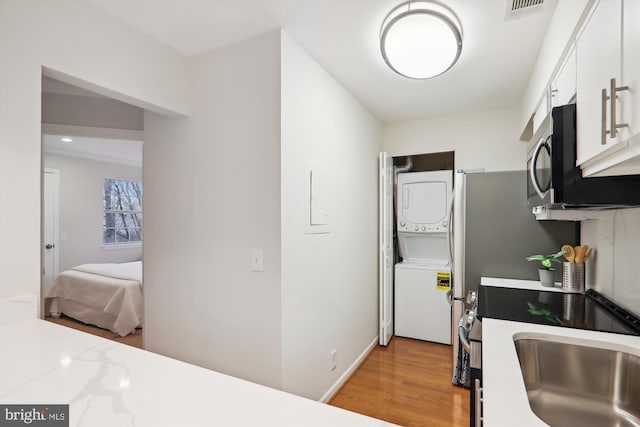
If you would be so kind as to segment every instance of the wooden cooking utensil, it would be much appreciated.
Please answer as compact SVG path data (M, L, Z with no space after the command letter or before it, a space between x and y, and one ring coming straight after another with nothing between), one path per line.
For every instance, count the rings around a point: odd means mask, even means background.
M567 261L568 262L573 263L575 259L575 251L573 247L569 245L564 245L560 248L565 252L564 256Z
M586 262L589 257L590 257L592 252L592 248L588 248L585 253L584 258L584 262Z
M576 263L581 263L583 258L582 253L582 246L575 246L574 249L575 256L574 261Z
M573 249L575 249L575 263L583 263L585 260L585 255L587 250L589 249L587 245L583 245L585 246L577 246Z

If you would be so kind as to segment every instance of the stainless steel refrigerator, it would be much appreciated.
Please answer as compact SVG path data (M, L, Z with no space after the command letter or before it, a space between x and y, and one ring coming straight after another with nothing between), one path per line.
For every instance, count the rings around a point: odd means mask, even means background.
M526 171L464 173L456 172L454 179L453 238L452 335L454 366L459 344L458 327L464 308L464 300L468 291L478 289L481 276L533 280L538 280L538 263L525 261L526 257L533 254L549 254L559 251L563 244L579 244L579 222L559 221L537 221L527 206L526 183Z

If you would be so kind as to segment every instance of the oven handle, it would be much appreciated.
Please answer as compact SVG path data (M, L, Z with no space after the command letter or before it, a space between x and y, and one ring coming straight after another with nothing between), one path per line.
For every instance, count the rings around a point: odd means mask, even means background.
M471 329L475 321L475 314L472 310L468 310L463 314L458 330L459 340L465 350L469 354L471 354L471 345L468 338L466 337L464 332Z
M548 146L547 141L551 138L551 134L547 138L543 138L539 141L532 154L532 159L530 168L529 172L530 176L530 179L535 190L541 199L544 199L545 192L549 189L541 190L536 174L536 167L538 159L538 155L543 147Z
M475 427L481 427L483 423L482 410L483 396L482 398L483 389L480 385L480 379L475 379L475 385L474 383L475 391Z
M469 354L471 354L471 345L468 339L462 334L460 330L459 331L459 336L460 342L462 345L465 351ZM459 326L459 329L461 329L465 328L463 326Z

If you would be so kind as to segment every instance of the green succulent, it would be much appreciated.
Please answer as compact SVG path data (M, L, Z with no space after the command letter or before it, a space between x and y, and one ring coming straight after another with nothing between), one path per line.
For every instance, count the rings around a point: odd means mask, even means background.
M546 255L533 255L526 258L526 260L531 261L540 261L543 268L546 269L550 269L553 262L561 263L562 262L558 259L566 253L562 250L554 254Z

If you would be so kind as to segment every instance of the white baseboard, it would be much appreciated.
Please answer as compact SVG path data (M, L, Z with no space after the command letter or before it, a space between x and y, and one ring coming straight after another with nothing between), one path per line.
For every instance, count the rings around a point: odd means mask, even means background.
M341 376L337 380L327 391L319 400L319 401L323 403L327 403L339 390L346 382L356 370L378 343L380 337L376 336L372 341Z

